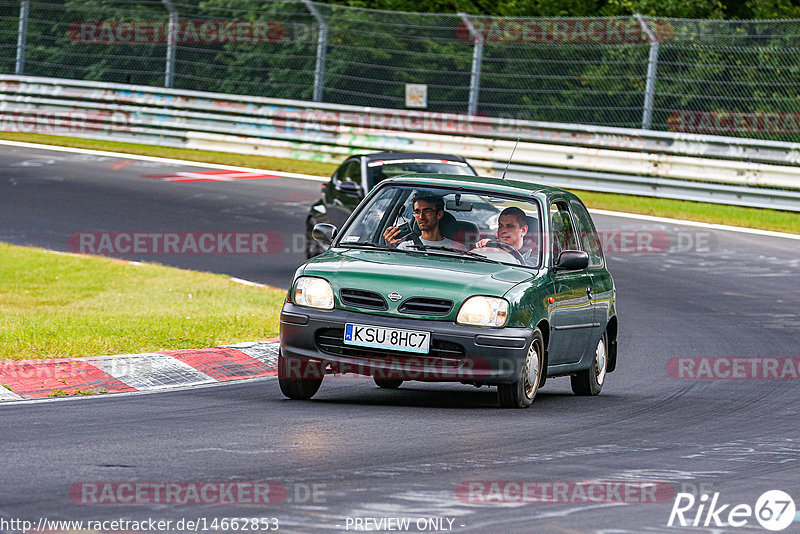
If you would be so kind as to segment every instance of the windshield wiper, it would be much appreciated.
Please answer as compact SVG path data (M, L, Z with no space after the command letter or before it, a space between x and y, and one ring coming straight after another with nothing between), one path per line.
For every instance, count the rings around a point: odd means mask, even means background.
M396 250L395 248L370 242L365 242L361 243L356 242L352 243L345 243L338 245L343 247L358 248L373 248L379 250Z
M409 245L408 248L412 248L424 250L442 250L450 252L454 252L462 255L466 255L472 258L482 261L493 263L502 263L496 260L493 260L482 255L474 252L456 248L443 246L425 245L421 247L418 245Z

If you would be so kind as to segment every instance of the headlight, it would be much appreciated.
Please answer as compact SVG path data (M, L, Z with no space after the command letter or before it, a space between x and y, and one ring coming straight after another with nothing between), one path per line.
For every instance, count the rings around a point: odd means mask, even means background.
M462 305L457 317L457 323L467 325L500 327L504 325L508 316L509 304L505 299L485 296L474 296L467 299Z
M296 281L294 295L294 302L298 305L324 309L333 309L334 305L334 298L332 286L327 280L315 277L301 277Z

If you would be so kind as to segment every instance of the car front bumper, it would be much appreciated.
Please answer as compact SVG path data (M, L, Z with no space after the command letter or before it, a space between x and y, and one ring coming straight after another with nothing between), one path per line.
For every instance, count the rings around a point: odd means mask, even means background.
M532 338L532 330L525 328L487 328L458 325L453 322L373 315L337 309L326 311L302 307L286 302L280 316L281 355L324 361L333 372L354 373L382 378L399 378L404 380L447 381L488 384L511 383L517 380ZM381 327L431 332L431 348L429 354L406 353L401 351L355 347L343 344L343 334L346 323L366 324Z

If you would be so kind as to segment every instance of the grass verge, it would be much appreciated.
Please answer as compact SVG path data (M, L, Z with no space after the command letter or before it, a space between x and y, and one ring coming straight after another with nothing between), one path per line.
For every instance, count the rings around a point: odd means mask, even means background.
M252 287L234 283L227 276L177 269L154 264L135 265L101 257L78 257L0 243L0 349L0 360L73 357L146 352L175 349L211 347L238 342L266 339L277 335L279 310L285 297L284 289Z
M749 208L707 203L603 193L576 191L590 208L602 209L752 228L800 234L800 214L776 210ZM155 146L49 135L0 132L0 139L129 153L213 163L251 167L269 170L328 176L336 169L336 164L268 157Z
M575 191L589 208L593 208L703 222L800 234L800 214L792 212L767 209L751 208L717 204L603 193Z

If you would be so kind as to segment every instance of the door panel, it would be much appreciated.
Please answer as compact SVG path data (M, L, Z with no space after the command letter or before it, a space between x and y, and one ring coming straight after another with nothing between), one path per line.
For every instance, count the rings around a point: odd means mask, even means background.
M592 277L587 268L580 271L565 271L553 273L553 297L556 301L551 304L550 322L551 326L551 335L549 345L549 363L571 363L579 361L587 350L594 323L594 307L590 296L592 288ZM550 205L549 222L550 261L551 267L556 264L559 254L565 250L581 250L567 201L557 200Z

